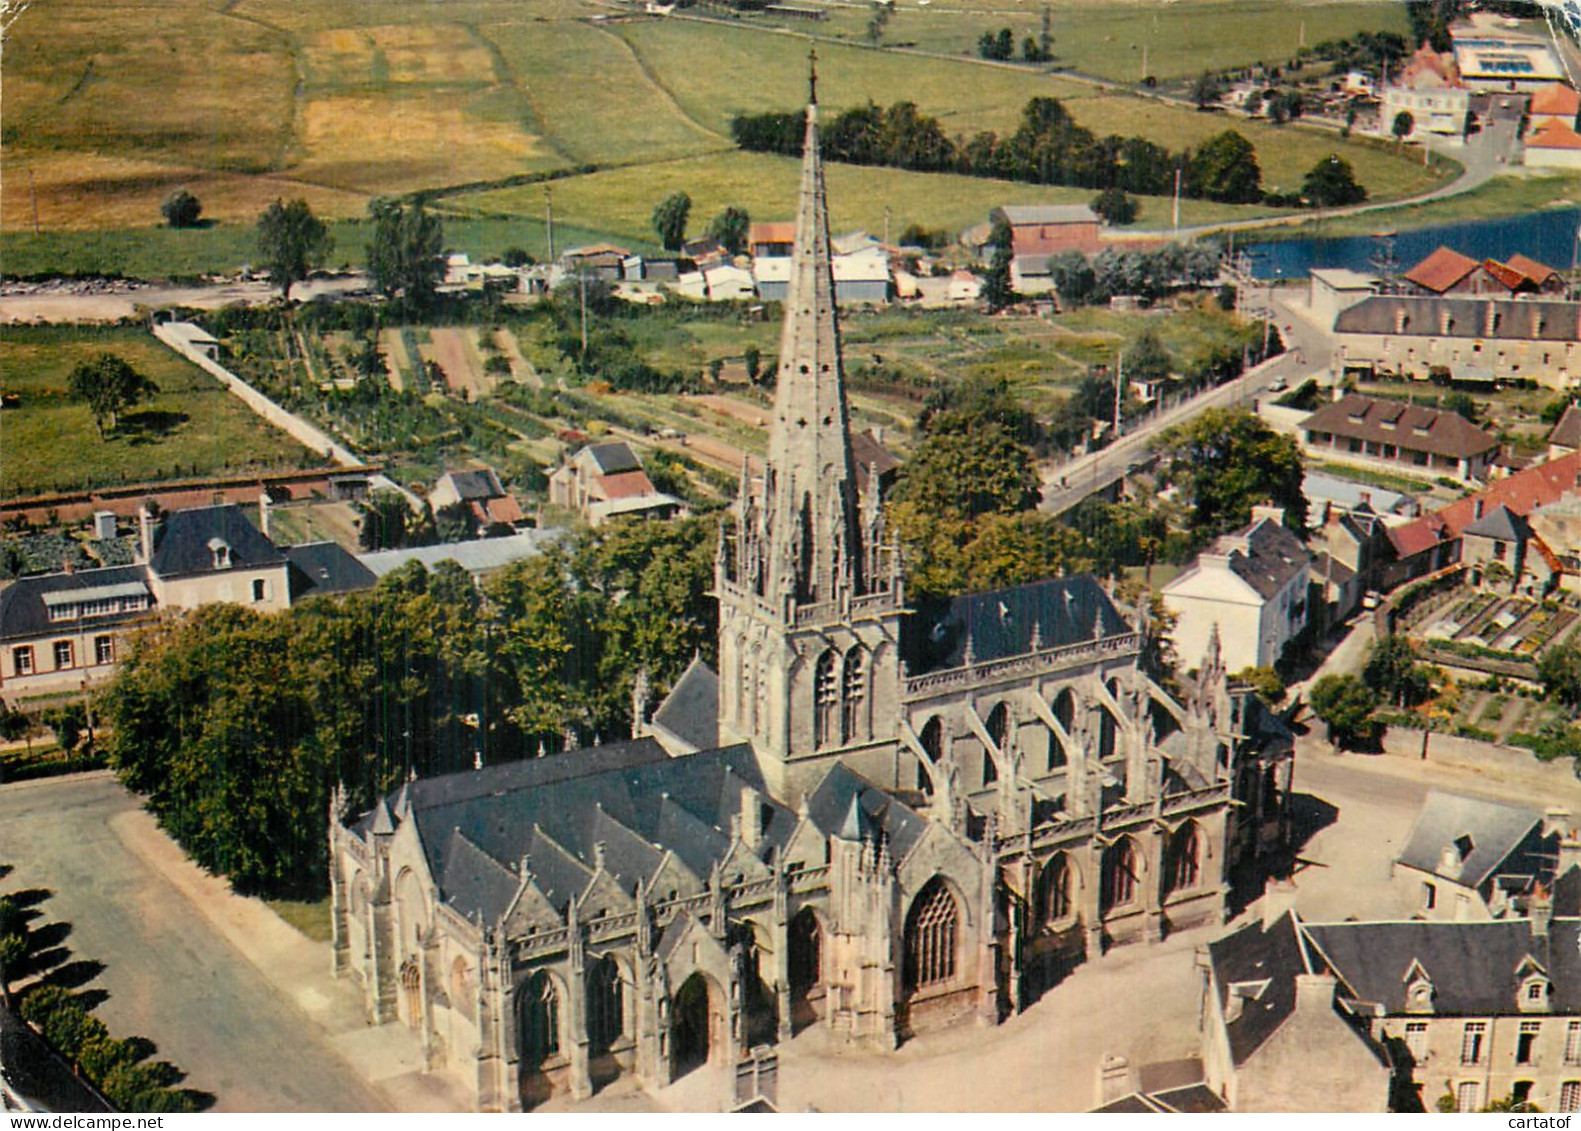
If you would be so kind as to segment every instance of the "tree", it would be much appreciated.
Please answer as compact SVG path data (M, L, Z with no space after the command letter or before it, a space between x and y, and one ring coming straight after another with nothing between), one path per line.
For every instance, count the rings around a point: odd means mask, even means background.
M1277 706L1284 698L1287 690L1284 682L1274 667L1249 667L1234 675L1234 679L1251 687L1262 698L1271 705Z
M1581 651L1569 643L1547 648L1539 658L1537 666L1538 676L1547 695L1573 710L1581 707Z
M390 490L373 491L361 506L362 514L359 532L359 542L365 552L397 548L406 544L407 529L410 512L406 499L398 493Z
M1192 154L1188 169L1191 183L1197 195L1213 200L1228 203L1254 203L1261 198L1260 171L1253 145L1236 131L1227 130L1208 140Z
M1409 639L1402 635L1391 635L1378 640L1373 644L1362 672L1362 677L1366 684L1402 709L1413 706L1427 698L1432 689L1427 669L1418 662L1418 656Z
M1174 360L1151 329L1147 329L1136 339L1124 353L1124 369L1127 377L1144 381L1159 381L1167 379L1173 370Z
M1117 186L1111 186L1098 195L1093 201L1091 206L1093 211L1108 224L1116 226L1128 225L1134 221L1138 211L1136 202Z
M889 21L895 10L895 0L873 0L870 6L871 13L867 28L867 39L874 44L878 44L882 39Z
M106 435L106 421L111 431L115 428L121 412L158 391L157 386L118 355L104 352L89 360L77 363L68 378L68 391L73 398L85 402L91 411L101 438Z
M1474 424L1479 424L1480 408L1475 398L1464 392L1452 392L1440 398L1438 407L1442 410L1455 413Z
M908 501L927 511L951 511L971 519L986 513L1010 514L1031 508L1039 498L1040 482L1030 451L1000 424L984 423L968 433L949 432L926 435L916 448L911 459L903 465L894 495L896 501Z
M1360 203L1367 199L1367 190L1355 180L1354 172L1349 162L1336 154L1330 154L1318 162L1308 173L1303 182L1302 195L1315 206L1322 208L1338 207Z
M750 225L750 216L745 209L733 205L728 206L711 220L707 230L708 236L716 241L732 255L741 255L746 250Z
M1376 701L1374 691L1354 675L1347 674L1341 675L1331 674L1321 677L1313 686L1309 694L1310 703L1315 714L1327 726L1331 741L1337 749L1352 742L1367 730Z
M373 240L367 246L367 269L374 286L389 299L399 298L408 316L420 313L430 304L446 270L443 249L443 227L440 217L427 213L421 201L409 205L379 197L368 205L374 225Z
M11 984L21 974L23 965L32 949L26 913L11 897L0 897L0 998L8 1008L12 1005Z
M1199 110L1207 110L1217 105L1223 95L1223 88L1216 76L1205 70L1193 83L1192 98Z
M177 190L166 197L161 206L161 213L167 225L172 228L192 228L197 226L202 212L201 201L185 188Z
M306 201L299 198L287 204L278 199L267 207L260 216L257 226L257 250L259 258L273 284L280 288L282 300L288 300L293 285L306 279L312 271L322 264L333 248L333 238L326 225L314 215Z
M1397 148L1403 146L1403 142L1412 134L1415 128L1415 118L1409 110L1401 110L1395 116L1391 125L1391 132L1397 142Z
M502 263L508 267L517 268L534 264L536 259L526 250L518 246L513 246L505 250L501 256Z
M652 215L652 225L666 251L679 251L684 246L687 225L692 204L690 196L685 191L677 191L666 197L655 206Z
M984 279L983 293L989 313L995 313L1010 305L1015 299L1011 274L1012 265L1014 261L1013 230L1007 219L1001 216L994 219L991 237L992 254L987 272Z
M1299 450L1293 438L1280 435L1246 410L1208 408L1186 423L1169 429L1160 437L1158 449L1171 458L1176 479L1185 486L1193 502L1192 531L1204 539L1247 524L1254 504L1270 501L1285 509L1285 523L1299 533L1305 529L1306 500L1302 490L1303 468Z
M761 371L762 359L761 350L755 345L748 345L743 352L743 363L749 382L756 385Z
M1014 36L1010 27L1005 27L996 32L984 32L977 43L980 56L986 59L1006 62L1014 57Z

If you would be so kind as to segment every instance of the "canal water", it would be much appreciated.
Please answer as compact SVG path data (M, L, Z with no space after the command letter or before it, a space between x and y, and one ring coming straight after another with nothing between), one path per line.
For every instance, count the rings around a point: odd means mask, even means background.
M1520 252L1558 270L1568 270L1581 223L1581 206L1478 221L1470 221L1401 231L1395 236L1394 255L1403 270L1415 265L1440 246L1447 246L1476 259L1503 259ZM1371 261L1379 249L1379 241L1371 235L1296 239L1248 244L1254 271L1258 278L1304 278L1312 268L1344 268L1371 273ZM1379 230L1387 230L1387 213L1378 215Z

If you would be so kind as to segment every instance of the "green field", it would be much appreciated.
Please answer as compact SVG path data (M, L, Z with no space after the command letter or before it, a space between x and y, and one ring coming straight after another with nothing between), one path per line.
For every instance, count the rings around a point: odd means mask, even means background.
M101 485L298 466L313 458L310 452L260 420L211 377L183 360L145 331L127 328L9 326L0 338L0 367L6 392L20 396L20 407L6 410L0 420L0 495L5 498ZM67 397L68 376L75 364L105 351L117 354L155 382L160 391L122 416L120 427L101 440L89 409Z
M738 112L793 108L805 98L806 34L845 36L862 9L787 33L760 24L621 16L583 0L456 0L448 4L293 0L174 1L155 10L111 0L54 0L17 18L6 43L7 105L0 152L0 249L6 274L76 270L169 276L235 268L251 258L251 222L270 199L303 195L319 213L339 220L362 216L372 195L503 184L595 167L595 176L563 181L567 224L632 241L647 239L646 215L664 187L698 176L709 182L682 184L697 197L724 200L726 189L766 215L787 211L771 165L729 150L728 124ZM821 100L834 107L913 100L953 133L1013 129L1026 100L1040 94L1067 99L1078 121L1101 133L1140 133L1178 150L1230 124L1227 120L1016 67L989 67L970 60L820 42ZM1066 64L1083 73L1123 74L1131 47L1123 29L1137 26L1160 42L1158 75L1255 60L1307 26L1308 42L1362 28L1394 28L1403 18L1395 5L1363 5L1354 0L1284 6L1269 0L1188 0L1160 9L1077 0L1057 12L1055 35ZM1435 182L1408 158L1357 141L1237 122L1258 148L1266 186L1291 188L1315 161L1335 148L1347 154L1376 199L1408 195ZM1005 200L1005 187L864 171L845 186L864 195L856 223L877 230L885 194L894 214L938 229L978 220L985 200ZM515 244L541 251L542 190L528 187L450 201L459 216L522 216L520 236L482 247L469 228L452 228L456 249L487 254ZM885 42L943 46L945 33L973 38L982 21L1011 20L1003 7L968 1L958 15L902 7ZM159 201L183 185L198 194L216 227L188 234L157 230ZM1085 194L1017 187L1020 200L1085 200ZM361 238L342 241L331 265L359 262ZM1188 223L1226 218L1227 211L1193 205ZM1161 223L1160 202L1147 202L1142 223ZM607 205L589 206L590 194L608 187L615 195ZM1030 7L1015 26L1037 19Z
M1403 230L1498 216L1508 216L1552 208L1572 207L1581 202L1581 173L1557 173L1548 175L1510 175L1497 178L1471 191L1427 204L1405 206L1385 212L1322 220L1298 227L1277 227L1258 233L1260 239L1305 238L1315 235L1335 236L1368 235L1385 228Z

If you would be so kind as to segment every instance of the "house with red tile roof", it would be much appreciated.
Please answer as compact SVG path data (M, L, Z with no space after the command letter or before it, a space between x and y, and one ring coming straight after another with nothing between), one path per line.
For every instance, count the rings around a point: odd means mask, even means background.
M1560 272L1525 255L1519 253L1508 258L1505 262L1506 266L1519 272L1532 282L1538 292L1547 295L1563 296L1566 282Z
M1533 133L1552 120L1574 128L1581 113L1581 94L1566 84L1557 82L1533 92L1528 109L1528 133Z
M1380 121L1382 130L1388 134L1399 112L1410 113L1413 129L1405 136L1409 139L1419 138L1425 134L1460 135L1464 132L1470 101L1470 91L1463 81L1452 55L1436 53L1424 44L1382 93Z
M1441 246L1430 255L1403 274L1403 279L1412 286L1417 293L1433 295L1458 294L1484 294L1502 289L1500 281L1490 274L1483 263L1445 246Z
M631 516L667 518L687 512L683 501L671 495L659 492L645 472L637 456L626 443L619 441L587 445L549 477L550 504L579 512L595 527L614 517Z
M1571 127L1558 120L1549 120L1527 137L1522 162L1529 167L1581 169L1581 134Z

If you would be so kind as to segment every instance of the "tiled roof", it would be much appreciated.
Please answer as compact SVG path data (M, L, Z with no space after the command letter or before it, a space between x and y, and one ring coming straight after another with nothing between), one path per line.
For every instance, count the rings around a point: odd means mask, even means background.
M1390 536L1401 558L1415 555L1447 539L1454 538L1477 518L1477 502L1482 502L1484 513L1501 505L1507 506L1516 514L1525 516L1538 507L1552 503L1569 494L1581 493L1581 450L1496 480L1475 496L1459 500L1431 514L1390 530Z
M518 501L512 496L508 494L473 503L474 507L481 508L483 519L493 524L514 525L524 521L526 517Z
M1426 290L1441 294L1458 284L1480 265L1478 261L1445 246L1441 246L1403 275L1406 280Z
M1482 262L1482 268L1503 287L1513 293L1524 288L1530 288L1531 281L1521 272L1508 265L1493 259L1487 259Z
M229 546L230 570L282 564L286 561L285 554L249 522L239 506L227 504L172 512L160 522L151 568L158 576L167 577L216 572L214 542L218 540Z
M1556 121L1545 122L1525 143L1528 149L1545 149L1574 150L1581 149L1581 134L1571 127Z
M1548 443L1581 450L1581 405L1572 401L1565 409L1548 437Z
M1334 332L1388 336L1574 342L1581 331L1581 303L1550 299L1455 296L1374 296L1338 313Z
M1301 422L1300 427L1305 430L1428 452L1454 459L1468 459L1498 448L1498 438L1476 426L1457 413L1411 405L1398 401L1376 399L1352 393L1320 409Z
M605 474L600 481L600 486L606 498L611 499L631 498L653 494L657 491L647 474L641 468Z
M1555 116L1573 120L1581 110L1581 95L1565 84L1557 82L1533 92L1531 96L1528 112L1530 116Z
M968 639L975 662L985 662L1031 652L1035 626L1039 649L1048 649L1128 634L1133 630L1094 578L1083 575L957 597L949 601L924 604L902 622L902 651L912 675L963 665Z
M794 242L796 229L795 221L780 221L776 222L753 222L749 228L748 244L768 243L777 244L782 243L789 244Z
M1523 254L1518 253L1506 259L1506 265L1522 274L1528 279L1540 286L1559 275L1558 271Z

